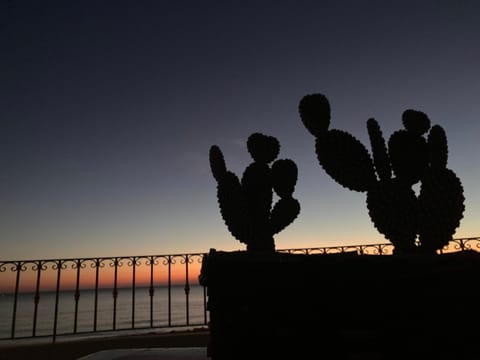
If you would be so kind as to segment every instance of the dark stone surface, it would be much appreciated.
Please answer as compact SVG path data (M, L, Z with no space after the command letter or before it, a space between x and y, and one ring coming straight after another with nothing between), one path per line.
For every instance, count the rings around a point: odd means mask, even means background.
M245 252L211 252L204 260L200 280L208 289L208 307L211 319L209 352L213 359L292 358L298 359L302 356L330 359L383 359L426 358L446 359L473 358L480 353L475 347L480 314L476 308L480 299L477 289L480 269L480 255L474 251L434 256L417 255L403 256L388 256L347 254L333 255L304 255L279 253L269 254L249 254Z

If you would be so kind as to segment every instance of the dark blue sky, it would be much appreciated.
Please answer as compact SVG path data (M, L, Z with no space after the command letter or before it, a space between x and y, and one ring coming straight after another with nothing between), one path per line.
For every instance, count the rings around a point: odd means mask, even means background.
M376 117L386 137L401 127L401 113L409 107L426 112L432 121L445 127L450 143L450 167L462 178L467 198L465 217L456 235L477 237L480 194L476 183L479 175L478 144L480 104L480 5L475 1L160 1L12 1L0 2L0 218L1 258L88 256L200 251L243 248L227 231L218 212L214 182L208 166L208 148L215 143L223 149L228 166L239 175L250 161L244 145L248 135L257 131L277 137L283 146L279 157L292 158L300 168L296 194L303 208L299 219L277 237L277 248L385 241L370 222L365 205L365 195L348 191L335 183L321 170L314 155L314 140L301 125L296 107L304 94L322 92L329 98L332 108L332 127L348 131L367 145L366 119Z

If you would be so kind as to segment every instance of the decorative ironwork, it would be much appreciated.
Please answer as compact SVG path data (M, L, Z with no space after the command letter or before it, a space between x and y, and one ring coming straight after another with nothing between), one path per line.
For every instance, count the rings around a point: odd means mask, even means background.
M192 322L192 279L198 278L199 266L193 270L193 265L202 263L205 253L191 253L189 254L178 254L81 258L26 260L0 260L0 276L13 275L8 292L11 306L11 316L0 321L11 328L3 331L8 336L0 335L0 340L50 336L54 342L58 335L70 335L119 330L157 328L185 326L204 326L208 324L207 303L207 294L204 286L201 293L203 309L200 314L196 314L196 320ZM282 249L276 251L285 253L310 255L319 254L352 253L363 255L391 255L394 247L390 242L389 243ZM64 289L61 281L68 271L73 271L73 280L70 284L70 290L73 295L73 307L72 322L69 332L63 327L60 331L59 326L61 296ZM25 292L32 293L32 308L31 333L18 332L19 298ZM54 306L51 332L45 335L45 328L41 333L37 327L41 301L53 290ZM127 286L131 291L131 319L128 323L128 327L121 327L117 322L118 311L117 300L122 286ZM99 291L110 288L112 292L112 321L111 328L99 327ZM461 251L480 251L480 237L455 238L438 253ZM80 312L82 304L82 294L87 291L93 292L93 317L90 329L79 328ZM172 295L177 286L183 286L185 309L182 321L174 321L172 315ZM139 312L137 298L141 290L140 283L148 299L147 319L140 325L136 316ZM157 290L166 291L166 319L159 318L154 310L156 305L163 306L161 296L157 296ZM119 270L122 266L131 270L129 283L119 282ZM113 280L110 284L100 283L100 276L103 271L113 271ZM93 288L82 286L82 275L90 269ZM173 267L182 271L182 277L173 279ZM54 275L54 282L47 288L46 274ZM26 289L24 282L27 278L32 282L30 288ZM9 286L3 282L3 286Z

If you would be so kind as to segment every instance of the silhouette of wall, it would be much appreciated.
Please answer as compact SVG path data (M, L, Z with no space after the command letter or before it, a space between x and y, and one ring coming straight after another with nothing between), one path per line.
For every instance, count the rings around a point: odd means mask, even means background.
M277 253L219 252L212 250L204 260L200 282L207 286L210 317L210 341L208 350L213 359L432 359L478 359L477 333L475 329L480 319L480 313L474 309L468 310L465 304L476 304L480 299L476 286L480 272L480 255L473 251L445 254L438 256L416 256L406 255L388 256L345 254L322 254L308 255Z

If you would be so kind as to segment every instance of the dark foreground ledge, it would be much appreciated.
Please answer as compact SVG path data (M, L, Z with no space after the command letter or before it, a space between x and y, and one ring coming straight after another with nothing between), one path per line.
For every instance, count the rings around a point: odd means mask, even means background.
M202 348L204 353L204 358L206 358L206 352L205 348L207 344L209 335L205 328L185 331L173 331L166 333L153 330L148 333L143 333L124 335L119 334L102 336L96 335L90 338L66 337L61 337L53 344L50 339L46 338L41 342L37 342L38 339L33 342L30 339L13 341L8 344L4 344L0 341L0 360L25 360L36 359L40 360L47 359L74 360L101 352L114 351L118 349L131 349L132 353L127 352L121 356L114 356L115 353L105 355L104 359L145 359L145 357L138 356L132 349L155 349L159 350L165 348L175 349L188 348ZM149 359L161 359L160 355L162 351L153 352ZM171 356L168 358L181 359L178 354L177 357ZM98 358L92 355L93 359ZM195 358L193 356L188 359Z
M279 253L269 254L249 254L245 252L218 252L213 249L203 262L200 282L208 288L208 309L210 313L210 337L209 352L213 360L266 358L276 359L299 358L303 356L326 359L445 359L480 358L480 352L477 347L480 318L479 305L480 254L473 252L463 252L433 256L388 256L345 254L319 255L306 255Z

